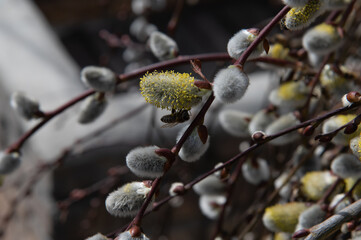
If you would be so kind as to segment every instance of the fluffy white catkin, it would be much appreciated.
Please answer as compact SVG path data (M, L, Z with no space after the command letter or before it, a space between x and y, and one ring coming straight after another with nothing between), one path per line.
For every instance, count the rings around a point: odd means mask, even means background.
M234 66L229 67L221 70L217 73L213 83L214 84L213 89L216 99L217 99L224 103L232 103L242 98L246 91L248 87L249 83L249 79L247 75L242 71L238 68Z

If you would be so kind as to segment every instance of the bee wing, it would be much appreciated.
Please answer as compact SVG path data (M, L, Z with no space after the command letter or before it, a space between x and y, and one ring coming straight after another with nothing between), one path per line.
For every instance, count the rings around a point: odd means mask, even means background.
M168 128L176 126L179 122L174 122L172 123L167 123L161 126L161 128Z

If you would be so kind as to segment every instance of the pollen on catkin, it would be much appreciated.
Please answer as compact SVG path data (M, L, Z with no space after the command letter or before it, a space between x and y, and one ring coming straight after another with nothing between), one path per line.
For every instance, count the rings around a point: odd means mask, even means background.
M240 58L240 57L256 38L259 32L255 29L242 29L233 36L229 41L227 45L227 49L228 53L232 58L236 59ZM249 59L258 57L263 51L263 47L260 43L251 54L249 57Z
M219 120L220 126L228 133L233 136L238 137L249 137L248 126L252 118L252 115L248 113L238 111L236 110L226 109L222 111L221 111L218 118Z
M92 122L96 120L105 110L107 106L107 102L106 98L99 93L95 93L95 94L90 96L86 98L81 107L80 113L78 118L78 122L82 124L87 124Z
M320 199L333 183L336 181L337 177L333 175L328 171L312 171L314 172L309 172L305 174L301 180L301 191L305 197L306 196L309 199L316 201ZM336 194L339 190L341 189L339 189L335 191Z
M347 123L353 120L356 116L355 114L347 114L345 115L338 115L329 119L325 121L322 127L322 132L323 134L331 132L342 126ZM361 129L359 126L358 128L354 133L350 134L346 134L342 131L340 131L332 138L331 142L335 143L333 144L338 144L346 146L349 145L350 140L360 134Z
M350 145L349 143L350 148L355 156L358 157L359 160L361 160L361 136L359 135L355 137L350 140Z
M107 68L103 67L93 66L87 66L82 69L81 74L81 79L85 85L86 85L92 88L97 91L104 92L110 91L114 89L116 85L117 79L115 73L111 70Z
M126 163L129 169L136 175L142 177L147 177L154 178L162 176L164 173L164 169L167 162L166 158L157 154L155 151L160 148L156 146L148 146L146 147L138 147L132 150L127 154L126 159Z
M140 236L132 237L132 235L129 229L128 231L120 233L117 238L119 240L150 240L144 233L140 233Z
M149 41L148 39L150 49L154 55L155 56L160 60L166 60L175 58L178 52L178 46L176 42L171 38L166 35L165 34L158 31L154 31L150 36Z
M0 152L0 174L9 174L11 173L19 167L21 162L20 153L18 152L4 153L6 152Z
M216 99L217 99L224 103L232 103L242 98L246 91L248 87L249 83L249 79L246 73L245 73L237 67L232 65L227 68L220 70L216 75L213 84L214 84L213 88Z
M293 113L289 113L279 117L279 118L274 121L269 125L267 127L264 132L268 135L271 135L288 128L296 125L300 122L299 121L295 116ZM292 142L298 139L300 135L296 132L292 132L274 139L269 143L276 146L281 146Z
M18 112L24 119L29 120L34 119L39 117L38 114L40 111L39 105L38 101L27 96L22 92L14 92L11 96L10 104L12 108Z
M331 65L330 64L326 64L323 69L320 76L320 81L321 85L331 91L335 91L336 90L344 85L345 85L346 79L346 78L333 70Z
M187 73L175 73L174 71L170 71L160 72L154 71L154 72L145 74L141 79L140 83L140 87L141 93L147 102L154 105L159 108L171 110L173 109L182 110L180 109L190 110L194 106L201 102L203 96L206 92L200 89L194 85L194 77L192 77Z
M297 7L293 7L286 15L283 24L290 30L299 30L304 28L310 25L317 17L323 13L323 10L322 5L320 0L310 0L303 6Z
M295 229L298 222L298 217L303 211L307 209L306 203L301 202L292 202L284 204L279 204L266 208L262 220L267 229L274 232L293 232Z
M308 93L308 89L306 85L303 81L289 81L291 82L286 82L282 84L276 89L272 90L269 96L269 99L272 104L278 107L283 108L287 108L288 110L292 110L303 105L307 100Z
M292 60L292 58L289 54L290 50L288 47L286 47L280 43L275 43L271 45L270 46L268 53L264 53L260 56L275 58L276 59L288 60ZM262 62L257 62L256 64L262 68L267 69L278 69L284 67L282 66L276 65L268 63ZM288 66L284 66L285 68Z
M145 199L151 188L147 186L142 182L133 182L126 184L109 194L105 202L106 208L109 213L114 216L122 217L135 216L143 204Z
M347 178L352 177L356 178L361 177L361 162L357 157L352 154L351 154L344 153L339 155L332 161L331 165L331 169L333 173L342 178Z
M321 55L325 55L335 50L340 47L342 42L342 38L336 27L332 25L326 23L322 23L310 29L305 33L302 39L302 44L305 49L310 52Z
M259 158L254 161L256 162L252 162L252 160L247 160L242 166L242 174L246 181L254 185L257 185L262 182L266 182L269 180L270 174L270 169L268 164L266 160Z
M345 192L348 192L353 187L357 180L357 178L348 178L346 179L345 180ZM361 183L358 183L352 192L352 197L356 200L357 200L361 199Z
M188 138L186 140L182 146L179 152L179 157L183 160L187 162L194 162L200 159L208 149L210 143L210 139L209 135L208 135L206 143L203 143L200 138L198 132L198 127L196 127L192 132ZM189 126L186 126L180 130L177 136L177 142L178 142L185 132Z

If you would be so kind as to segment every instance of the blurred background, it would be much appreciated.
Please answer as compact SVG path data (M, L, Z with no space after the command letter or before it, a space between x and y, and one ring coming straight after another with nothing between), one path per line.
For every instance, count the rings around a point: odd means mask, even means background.
M148 1L114 0L0 0L0 85L1 111L0 145L3 150L37 122L24 122L8 106L10 93L20 90L39 100L42 109L50 111L87 89L81 84L79 72L83 66L94 65L106 66L118 73L124 73L159 61L150 53L147 43L147 32L156 29L173 37L178 44L181 56L205 53L226 52L226 46L230 37L242 28L261 27L283 7L280 1L272 0L243 1L233 0L152 0L149 6L143 5ZM128 182L139 179L124 167L124 158L128 151L136 146L155 144L165 147L174 146L176 133L182 126L161 130L159 118L165 114L146 104L137 89L140 82L136 79L120 85L109 97L109 105L104 115L93 124L82 126L76 122L79 105L68 110L40 130L25 146L22 152L23 166L13 174L6 177L0 192L0 213L3 219L3 239L65 239L70 240L83 239L98 232L105 234L113 232L128 223L130 219L114 218L105 211L104 201L107 193ZM212 232L215 223L203 216L198 207L198 196L190 191L184 197L182 207L178 201L164 207L144 219L143 229L151 239L206 239ZM215 103L207 117L211 140L211 147L201 161L191 164L178 161L166 177L159 192L160 197L166 196L171 183L176 181L189 182L197 176L238 153L241 139L229 136L219 129L214 116L222 105ZM268 102L259 93L272 87L272 83L261 82L270 74L255 72L252 85L243 102L230 107L254 113ZM255 190L241 180L238 184L242 189L234 198L234 207L231 216L241 215L255 196ZM211 79L216 71L227 63L214 62L203 64L204 73ZM176 27L169 29L168 24L174 14L180 14ZM174 68L178 71L191 72L190 65ZM43 172L41 167L45 163L50 163L50 167ZM140 31L135 22L147 26ZM256 68L250 63L249 73Z

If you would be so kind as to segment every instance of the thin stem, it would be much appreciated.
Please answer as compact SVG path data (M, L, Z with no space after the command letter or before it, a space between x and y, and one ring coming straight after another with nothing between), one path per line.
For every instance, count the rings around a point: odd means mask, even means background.
M184 64L189 64L190 61L198 59L204 62L211 61L227 61L232 60L227 53L211 53L207 54L189 55L178 56L177 58L153 64L140 68L134 72L123 74L118 75L118 83L123 82L126 80L141 76L147 72L156 70L160 69L164 69L169 67L173 67Z
M344 12L340 21L338 25L341 27L345 27L344 26L351 12L356 1L357 0L352 0L352 1L348 6L346 10Z
M192 188L196 184L212 174L232 164L237 161L237 160L246 156L251 152L268 142L274 139L296 130L304 127L315 122L319 122L329 118L333 116L350 110L359 107L361 104L359 103L354 103L352 105L340 108L315 118L309 120L292 127L279 132L273 135L269 135L264 141L254 144L244 151L236 155L235 156L219 166L210 170L207 172L199 176L190 182L185 184L184 188L186 191ZM169 196L153 204L153 207L145 213L143 211L142 216L147 215L153 211L157 210L160 207L176 196ZM303 159L296 167L292 169L290 173L287 177L289 180L292 176L303 163ZM267 202L273 200L276 195L285 184L283 184L280 188L275 190L276 191L270 195L273 196L269 198ZM146 201L141 208L145 210L150 203L150 196L149 194ZM153 183L152 188L153 192L155 192L155 188L157 188L161 180L157 180L156 184ZM115 231L107 235L108 237L112 236L119 231ZM128 225L129 229L133 224L134 220Z
M326 192L318 202L319 205L325 204L329 198L334 192L337 188L337 187L342 181L343 180L339 177L338 177L335 182L331 185Z
M342 224L350 221L354 219L358 219L361 215L361 200L359 200L354 203L343 209L341 211L334 215L328 218L328 219L317 225L316 225L309 229L310 233L305 239L306 240L326 239L331 235L341 228Z
M354 190L361 181L361 178L357 179L357 180L348 192L340 199L339 200L335 205L330 208L328 208L328 211L332 213L339 204L346 198L352 195L353 190Z
M168 33L170 36L174 35L175 30L179 22L180 17L184 6L184 0L177 0L177 2L172 16L169 22L167 27L168 31Z
M135 225L140 226L141 222L141 221L148 206L150 204L153 197L160 184L162 177L158 177L153 181L151 190L150 191L148 194L146 199L141 208L138 212L132 223L129 225L128 229L133 225Z
M227 61L231 58L225 53L212 53L210 54L200 54L196 55L180 56L175 59L151 65L141 68L136 71L130 73L118 75L118 84L119 84L128 80L144 74L144 73L158 69L162 69L179 65L184 64L188 64L190 60L198 59L204 61L218 61L216 60ZM8 147L5 151L8 152L19 151L20 149L27 140L53 118L85 98L96 92L93 90L87 90L87 91L72 99L59 107L53 111L46 113L44 118L38 123L33 127L25 133L14 143Z
M302 114L301 116L303 119L307 117L309 109L309 105L310 105L314 90L318 83L320 79L321 74L325 66L329 60L331 56L331 54L328 54L328 55L324 57L323 61L316 74L312 79L309 85L311 86L311 88L305 104L304 105L302 109Z
M242 67L245 63L247 59L250 55L252 52L258 45L269 33L272 29L288 12L288 11L292 8L286 5L281 10L266 26L262 29L257 37L251 44L247 49L234 64L234 65L238 65Z
M54 117L85 98L96 92L93 90L89 90L85 92L66 103L51 112L45 113L45 117L36 125L28 131L22 136L14 143L7 148L6 151L7 152L19 151L23 144L35 133L43 126Z
M181 148L186 140L190 135L195 128L202 122L204 118L206 113L211 105L215 98L213 94L213 92L200 111L189 126L182 136L173 148L172 151L173 153L178 154Z
M221 212L218 218L216 229L213 235L212 239L216 239L216 238L222 230L223 222L224 224L225 213L227 206L230 204L231 198L233 194L236 182L239 177L242 170L242 167L247 158L245 157L238 162L236 167L234 171L230 177L228 181L228 189L226 197L226 201L222 206Z
M243 238L245 234L252 230L255 225L256 225L267 206L273 202L279 194L279 193L289 182L294 175L306 161L310 158L314 151L316 147L314 146L313 146L308 153L301 160L298 164L291 169L281 185L272 192L267 198L266 202L256 209L255 215L249 223L243 228L241 233L238 238L242 239Z

